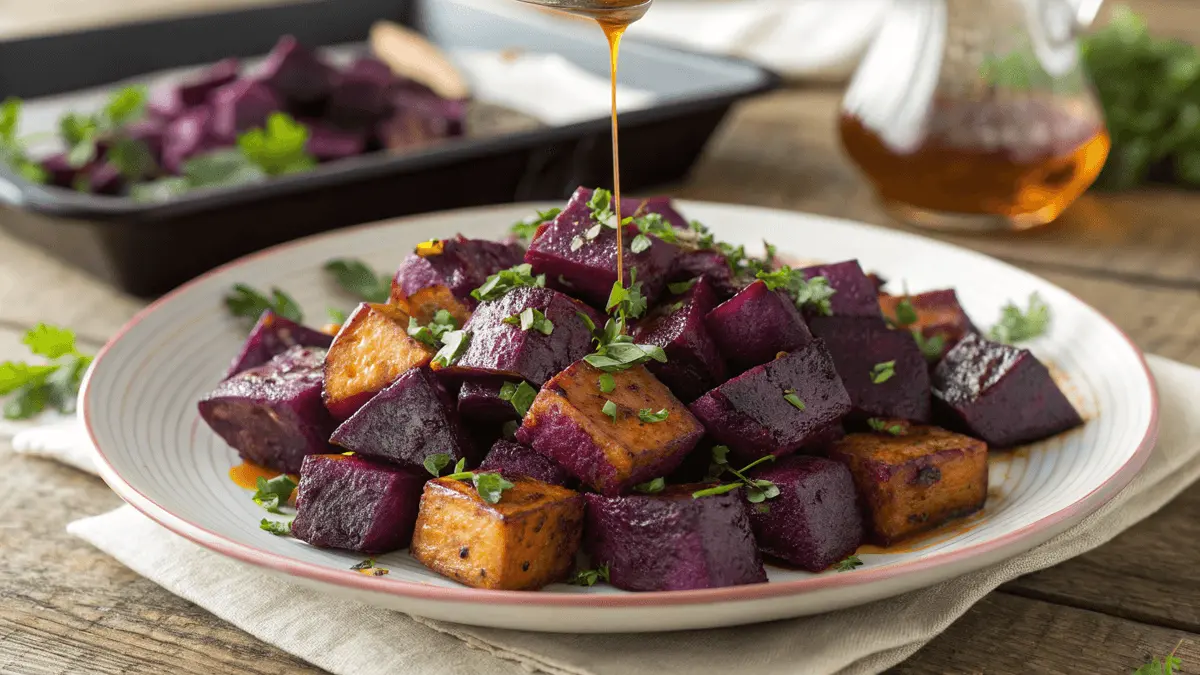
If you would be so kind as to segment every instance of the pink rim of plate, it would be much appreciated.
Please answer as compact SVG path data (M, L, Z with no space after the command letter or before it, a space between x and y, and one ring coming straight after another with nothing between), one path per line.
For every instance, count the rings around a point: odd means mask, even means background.
M1150 385L1151 415L1145 436L1127 462L1096 488L1071 504L1035 522L1007 534L955 551L931 555L918 560L859 570L852 574L822 575L800 580L697 590L607 594L558 593L545 591L504 591L434 586L384 577L370 577L268 553L234 540L178 517L125 481L110 463L96 437L92 424L88 393L93 373L115 343L163 304L210 277L286 249L354 231L391 226L395 221L339 229L287 242L241 257L203 274L173 290L137 313L98 353L81 389L81 414L96 453L102 478L121 498L160 525L208 549L243 562L287 574L347 588L425 600L464 603L615 608L748 601L865 584L912 574L999 551L1075 517L1083 517L1099 508L1127 486L1146 463L1158 435L1159 399L1155 381L1143 354L1129 336L1100 312L1095 313L1127 342L1138 358ZM843 221L863 228L882 229L862 222ZM494 205L460 210L465 212L495 209ZM1063 289L1081 304L1089 305ZM963 252L961 247L945 244Z

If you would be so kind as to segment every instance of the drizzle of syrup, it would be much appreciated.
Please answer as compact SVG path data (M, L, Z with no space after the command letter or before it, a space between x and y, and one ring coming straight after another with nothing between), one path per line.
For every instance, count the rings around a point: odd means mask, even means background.
M613 156L613 211L617 220L617 271L618 283L623 287L623 250L621 218L621 195L620 182L617 89L617 76L620 45L622 37L631 22L627 20L598 19L597 20L608 41L610 57L611 124Z

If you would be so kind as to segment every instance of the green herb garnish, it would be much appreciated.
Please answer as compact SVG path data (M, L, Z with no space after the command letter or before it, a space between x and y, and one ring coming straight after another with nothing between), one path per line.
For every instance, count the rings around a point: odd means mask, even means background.
M606 400L605 404L602 407L602 412L611 418L614 423L616 422L618 413L618 407L612 400Z
M274 112L268 118L264 128L252 129L240 134L237 140L237 147L246 158L268 175L275 176L306 171L316 166L316 158L305 150L309 135L309 129L284 112Z
M263 518L260 522L260 529L277 536L289 536L291 533L291 521L273 521Z
M919 319L918 315L915 308L907 297L897 303L895 310L895 316L894 325L898 327L906 327L916 323Z
M642 282L636 281L636 268L630 268L630 286L622 287L620 281L615 281L606 304L606 309L610 314L616 309L621 318L627 320L631 318L637 318L644 314L648 306L648 300L641 294Z
M590 587L594 585L597 581L602 580L606 582L610 582L610 566L606 564L594 569L577 570L568 583L574 585Z
M602 373L598 379L598 384L599 388L602 393L611 393L615 388L615 380L611 374L607 373Z
M650 481L633 486L634 491L645 494L653 494L662 492L665 486L665 478L659 477Z
M345 312L336 308L327 308L327 317L331 323L339 325L344 324L347 319L347 316Z
M728 448L724 446L715 446L713 450L713 462L709 470L710 475L715 473L714 479L719 479L721 474L727 471L733 474L740 481L702 490L693 493L693 498L723 494L739 487L747 487L747 500L754 504L759 504L780 494L780 490L772 481L761 479L752 479L745 475L749 470L762 463L776 459L772 454L760 458L740 469L734 469L727 464L726 459ZM722 449L719 454L717 448Z
M359 259L332 259L325 263L324 268L342 288L361 300L370 303L383 303L388 301L390 295L392 279L390 275L380 275Z
M651 360L666 363L667 357L664 350L657 345L635 344L632 338L624 333L624 322L620 318L608 320L602 332L596 329L594 322L582 312L578 315L590 329L598 346L595 352L584 357L585 362L604 372L617 372L643 364Z
M839 572L851 571L863 565L863 563L857 555L851 555L834 565L834 569Z
M369 558L358 563L350 567L349 570L357 571L365 575L372 576L383 576L389 573L389 569L379 566L374 558Z
M1179 648L1183 644L1183 640L1180 640L1172 651L1165 657L1161 661L1156 657L1149 663L1143 665L1133 672L1133 675L1175 675L1177 668L1181 668L1182 664L1182 660L1175 655Z
M28 419L42 412L48 405L63 414L74 413L79 388L84 374L94 357L82 354L77 350L75 334L65 329L40 323L23 336L22 343L27 346L32 354L46 359L48 363L38 364L10 361L0 363L0 397L12 395L3 408L3 417L12 420Z
M470 296L479 301L487 301L499 299L513 289L523 287L545 287L545 275L533 276L531 264L525 263L490 275L482 286L472 291Z
M782 289L792 297L800 309L807 308L820 315L829 316L833 314L831 300L836 291L828 284L828 280L822 276L817 276L807 279L803 271L793 269L785 265L774 271L758 271L755 278L762 280L770 290Z
M724 494L742 487L742 483L728 483L696 491L692 493L693 500L709 496L714 496Z
M269 310L282 317L298 323L303 322L303 314L298 304L289 295L277 288L272 288L269 297L263 293L245 284L234 284L230 293L225 296L224 301L228 310L233 316L255 322L260 318L263 312Z
M452 457L446 453L436 453L425 458L423 464L427 471L435 477L439 477L442 470L450 464Z
M407 334L417 340L431 347L438 348L443 344L442 339L448 333L458 328L456 321L449 311L442 309L438 309L429 324L421 325L416 318L410 316Z
M542 311L528 306L519 313L503 319L503 323L518 326L524 331L535 330L547 336L551 335L554 329L553 323L548 319Z
M492 472L473 472L465 470L466 459L459 459L452 473L442 478L452 480L468 480L472 482L477 492L486 503L495 504L501 500L503 491L515 487L513 483L503 478L500 473Z
M269 512L278 514L282 512L278 509L282 504L286 504L290 496L298 484L287 475L283 474L269 480L258 476L256 483L257 490L253 496L253 501Z
M945 336L941 334L936 334L930 337L925 337L922 331L918 328L914 327L911 331L919 349L926 360L930 362L935 362L940 359L945 348L946 342Z
M471 332L463 330L452 330L442 334L440 340L443 346L435 355L431 363L443 368L452 366L466 351L470 343Z
M868 426L874 431L882 433L888 433L892 435L899 436L904 434L904 429L902 425L896 424L890 424L885 420L877 418L869 418L867 421Z
M685 293L691 289L701 279L697 277L686 281L668 284L668 289L671 294L678 295Z
M789 389L784 391L783 397L787 402L800 411L804 411L806 407L805 403L798 397L793 389Z
M1007 344L1013 344L1040 336L1047 332L1051 321L1050 307L1041 298L1036 292L1029 295L1028 306L1023 312L1014 302L1009 302L1002 308L1000 321L989 330L989 337L993 340Z
M895 374L895 360L875 364L870 373L873 384L881 384L892 378Z
M551 221L561 213L561 209L557 208L553 208L545 211L538 211L535 216L515 223L511 226L510 231L516 238L525 241L530 241L536 233L537 229L544 223Z
M22 100L11 96L0 103L0 161L9 165L20 175L31 182L44 183L48 180L47 172L39 163L29 158L23 140L17 137L22 107Z
M655 412L650 408L639 409L638 416L643 423L659 423L665 421L669 415L669 411L665 408Z
M537 395L538 391L522 379L519 385L511 382L504 382L501 387L499 394L500 399L510 402L513 407L520 417L524 418Z

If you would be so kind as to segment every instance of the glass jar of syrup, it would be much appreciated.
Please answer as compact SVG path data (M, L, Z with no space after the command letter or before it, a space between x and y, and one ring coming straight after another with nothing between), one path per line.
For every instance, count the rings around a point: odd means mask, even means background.
M887 19L852 80L843 103L839 129L844 148L872 182L888 211L902 220L922 226L962 230L1023 229L1049 223L1086 190L1100 173L1110 147L1101 110L1080 63L1077 31L1092 21L1102 0L896 0Z

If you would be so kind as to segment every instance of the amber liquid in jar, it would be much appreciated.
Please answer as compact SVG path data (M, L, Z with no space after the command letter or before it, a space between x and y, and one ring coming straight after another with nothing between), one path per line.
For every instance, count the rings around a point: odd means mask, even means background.
M936 102L922 141L915 148L897 152L880 135L853 116L843 114L838 124L844 148L871 180L886 205L903 219L937 227L940 217L971 216L1000 216L1019 229L1051 222L1092 184L1103 166L1111 144L1102 122L1090 115L1076 114L1065 103L1032 98L1003 101L999 100Z

